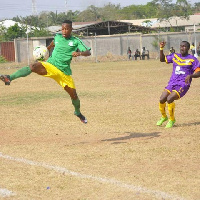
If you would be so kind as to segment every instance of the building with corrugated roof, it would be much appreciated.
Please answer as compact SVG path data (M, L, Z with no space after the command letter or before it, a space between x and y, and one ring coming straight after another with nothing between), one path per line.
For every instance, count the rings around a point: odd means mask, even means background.
M161 28L166 30L170 30L170 28L174 28L176 30L177 27L183 31L188 32L194 32L194 24L195 26L195 31L199 29L200 29L200 14L196 14L194 15L190 15L188 19L187 18L179 17L171 17L167 20L160 20L157 18L144 19L132 20L121 20L119 21L131 23L133 25L148 27L154 28L157 29Z

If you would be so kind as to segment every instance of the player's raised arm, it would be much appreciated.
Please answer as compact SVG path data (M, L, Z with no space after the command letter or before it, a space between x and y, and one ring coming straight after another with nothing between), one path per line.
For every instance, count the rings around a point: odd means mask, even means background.
M160 60L161 62L165 62L165 56L163 50L165 46L166 42L162 41L161 43L160 41Z

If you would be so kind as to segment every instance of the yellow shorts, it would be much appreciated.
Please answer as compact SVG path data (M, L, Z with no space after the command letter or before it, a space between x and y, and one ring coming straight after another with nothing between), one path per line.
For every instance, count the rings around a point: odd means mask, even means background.
M71 88L75 89L75 85L73 80L71 76L65 74L53 65L47 62L41 62L41 63L45 68L47 72L47 75L43 75L43 76L52 78L53 79L62 87L64 88L66 85Z

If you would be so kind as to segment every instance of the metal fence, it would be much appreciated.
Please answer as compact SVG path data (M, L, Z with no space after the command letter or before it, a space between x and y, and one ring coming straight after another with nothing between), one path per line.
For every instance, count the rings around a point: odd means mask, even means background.
M4 57L7 61L15 61L15 55L14 42L1 42L0 45L0 55Z

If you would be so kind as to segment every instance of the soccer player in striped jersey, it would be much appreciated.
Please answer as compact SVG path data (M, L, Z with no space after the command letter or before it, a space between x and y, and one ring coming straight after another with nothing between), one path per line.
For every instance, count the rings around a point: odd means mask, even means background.
M165 109L166 105L166 101L168 105L169 116L169 120L165 127L168 128L174 127L173 126L175 122L174 109L175 111L175 105L174 101L179 99L181 98L186 94L190 87L193 78L197 78L200 77L200 63L197 58L192 55L188 54L188 52L190 49L190 43L186 41L182 41L180 45L180 53L173 53L169 55L165 56L163 50L165 46L166 42L161 42L160 45L160 61L163 62L169 63L173 63L173 68L172 72L171 77L160 98L159 107L162 116L158 122L157 123L158 126L161 126L164 122L168 120L168 118Z
M0 79L6 84L4 85L9 85L14 80L18 78L27 76L33 72L43 76L53 78L70 96L75 110L74 114L84 123L87 123L87 119L85 117L80 111L80 101L77 94L74 82L71 76L72 72L70 66L71 61L72 57L83 56L91 56L90 48L85 45L80 39L71 35L72 29L72 21L66 19L62 24L62 34L56 34L53 40L48 47L47 47L49 51L54 47L52 54L46 62L39 61L34 63L29 66L24 67L20 69L14 73L10 75L0 75Z

